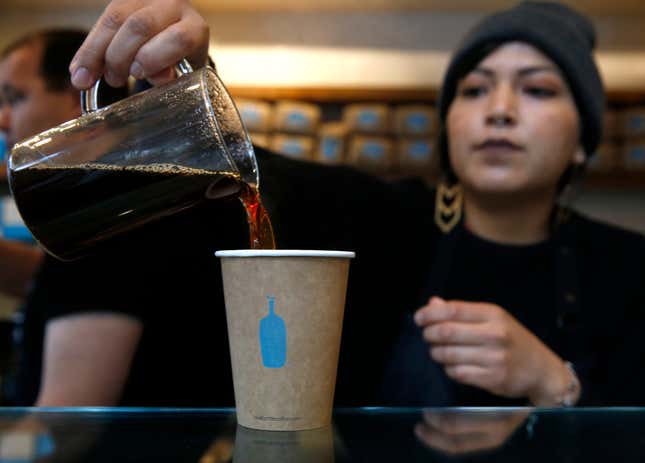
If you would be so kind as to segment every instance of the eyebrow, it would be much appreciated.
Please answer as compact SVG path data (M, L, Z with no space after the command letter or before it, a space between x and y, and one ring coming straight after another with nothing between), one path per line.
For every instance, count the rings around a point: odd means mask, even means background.
M533 66L521 68L517 73L520 77L523 77L537 73L544 72L551 72L559 74L555 67L547 65L542 65L538 66ZM487 77L491 78L495 76L495 71L489 68L483 67L477 67L471 71L473 73L482 74Z

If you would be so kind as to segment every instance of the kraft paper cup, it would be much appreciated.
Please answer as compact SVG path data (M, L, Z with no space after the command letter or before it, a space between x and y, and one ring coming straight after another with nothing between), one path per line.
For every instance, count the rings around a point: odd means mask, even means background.
M240 250L236 251L218 251L216 255L221 262L238 425L263 430L278 430L293 431L319 428L330 425L350 259L355 256L353 252L294 250Z

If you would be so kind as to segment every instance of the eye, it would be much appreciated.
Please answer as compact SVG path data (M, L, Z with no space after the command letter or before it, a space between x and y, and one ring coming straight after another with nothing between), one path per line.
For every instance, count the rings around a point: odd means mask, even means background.
M529 95L538 98L550 98L557 95L557 91L551 88L546 87L542 86L528 86L524 88L524 92Z
M24 101L26 97L26 94L22 92L18 91L10 91L12 92L7 92L3 99L4 102L11 106L14 106Z
M464 85L460 90L460 95L465 98L474 99L486 93L486 87L482 85Z

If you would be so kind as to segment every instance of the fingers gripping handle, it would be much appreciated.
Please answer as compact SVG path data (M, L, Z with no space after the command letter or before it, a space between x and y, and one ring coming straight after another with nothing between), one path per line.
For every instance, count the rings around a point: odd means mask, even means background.
M86 90L82 90L80 94L80 98L82 114L84 115L88 113L93 112L99 109L98 104L98 90L101 80L99 78L93 86ZM174 69L178 77L187 73L193 72L193 69L189 62L184 58L175 65Z

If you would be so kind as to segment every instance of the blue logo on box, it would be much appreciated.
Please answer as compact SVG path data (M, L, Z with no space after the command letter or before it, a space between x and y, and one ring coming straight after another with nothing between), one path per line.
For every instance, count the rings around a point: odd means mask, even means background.
M641 116L635 115L633 115L629 117L627 123L630 130L635 131L639 131L645 128L645 119Z
M22 241L30 243L36 243L32 235L24 223L18 211L13 198L9 196L0 198L0 237L5 239Z
M300 158L304 157L304 149L303 144L296 140L285 140L280 149L280 152L292 157L296 158Z
M638 148L631 149L629 153L629 157L631 161L635 161L639 163L645 162L645 147L638 147Z
M321 147L321 154L324 159L331 161L339 160L340 156L341 142L337 139L331 138L327 138L322 140Z
M382 159L385 155L385 150L384 146L380 143L374 142L366 142L363 147L362 152L364 156L373 160L378 160Z
M298 112L289 113L286 119L287 125L291 127L300 128L306 127L308 120L306 116L302 113Z
M431 154L432 148L429 143L421 141L415 142L410 145L408 153L410 157L415 160L420 161L429 159Z
M429 119L427 115L422 113L411 113L406 119L406 124L410 131L415 132L422 132L427 130L429 123Z
M358 115L357 119L360 126L366 128L372 128L377 125L379 120L379 116L375 112L371 111L363 111Z

